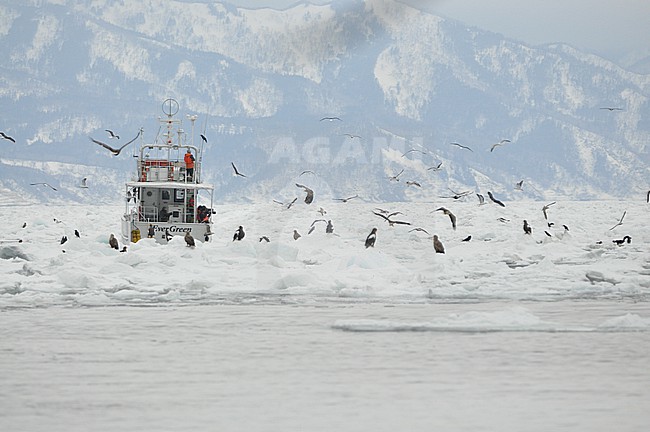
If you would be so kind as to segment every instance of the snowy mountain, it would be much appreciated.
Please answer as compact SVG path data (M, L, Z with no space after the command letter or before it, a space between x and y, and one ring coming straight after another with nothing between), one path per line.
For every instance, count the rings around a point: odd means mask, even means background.
M432 200L458 190L493 191L507 199L568 197L578 199L641 196L650 185L650 76L631 72L601 58L561 45L531 47L495 34L432 15L390 0L353 0L321 6L303 4L284 11L238 9L221 3L160 0L0 0L0 52L5 60L0 70L1 130L16 139L16 144L3 140L0 155L0 189L5 199L61 199L73 201L114 201L134 168L131 152L114 157L87 138L109 139L104 129L116 130L124 143L142 127L147 138L154 139L162 101L171 96L179 101L182 114L198 114L197 126L208 136L204 176L216 185L219 198L226 201L288 199L302 192L293 185L304 170L316 172L299 178L315 189L320 199L358 195L367 200ZM249 176L245 181L232 175L230 161ZM58 191L29 185L38 181L53 184ZM82 192L77 186L85 176L92 187ZM387 179L403 170L400 183ZM418 182L422 187L405 185L407 180ZM472 151L453 145L452 141L470 147ZM523 192L513 188L523 179ZM319 121L324 117L338 117L342 120Z

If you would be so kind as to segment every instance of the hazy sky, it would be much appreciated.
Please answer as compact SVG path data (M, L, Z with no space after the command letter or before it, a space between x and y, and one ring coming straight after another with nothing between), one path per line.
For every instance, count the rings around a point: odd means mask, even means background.
M633 53L641 51L650 56L650 0L401 0L405 3L413 4L437 14L459 20L473 26L490 30L532 45L556 42L564 42L583 50L616 60L620 60ZM269 7L281 9L306 1L288 0L224 0L228 3L249 7ZM331 3L331 0L310 0L315 4ZM348 0L333 0L337 2L343 2Z

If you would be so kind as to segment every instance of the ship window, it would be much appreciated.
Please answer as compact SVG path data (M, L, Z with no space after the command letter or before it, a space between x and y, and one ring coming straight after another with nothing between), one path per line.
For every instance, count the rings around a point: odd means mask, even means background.
M170 200L170 194L168 190L163 190L162 193L162 200Z
M184 201L185 191L186 190L180 189L175 189L174 192L174 201L177 202L182 202Z

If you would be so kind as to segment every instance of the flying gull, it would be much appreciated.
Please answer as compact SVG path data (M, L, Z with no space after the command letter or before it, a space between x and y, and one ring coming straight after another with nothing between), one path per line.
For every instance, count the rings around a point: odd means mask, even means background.
M135 137L131 140L119 148L114 148L100 141L90 138L91 141L105 148L111 152L114 156L118 156L123 149L133 142L139 137L142 132L142 128Z
M407 181L406 184L408 186L414 186L421 187L421 184L416 181Z
M349 137L350 139L359 138L357 139L362 139L362 137L361 136L348 133L344 133L343 135Z
M500 142L496 143L491 146L490 152L493 152L496 147L501 146L512 141L508 140L509 139L502 139Z
M402 158L403 157L412 152L418 152L423 154L427 154L427 153L421 150L417 149L411 149L402 154Z
M16 142L14 138L5 134L4 132L0 132L0 135L3 139L8 140L14 143Z
M449 144L459 147L463 149L466 149L473 152L474 151L470 148L461 144L456 142L453 142Z
M624 109L617 107L602 107L599 109L604 110L615 111L621 111Z
M346 203L350 200L359 197L357 193L356 195L350 197L344 198L335 198L336 201L342 201L340 202Z
M81 184L78 186L81 188L88 188L87 181L87 177L85 177L81 180Z
M202 140L205 144L207 144L207 140L206 136L202 133L201 132L200 136Z
M522 180L518 182L517 182L515 186L515 190L522 191L523 191L523 180Z
M415 227L417 228L414 228L408 231L411 232L416 231L420 231L426 233L428 235L429 235L428 231L427 231L423 228L419 227Z
M444 207L441 207L435 210L436 211L441 211L450 218L452 225L453 230L456 230L456 216L449 210Z
M387 216L383 214L374 212L372 213L382 218L388 222L390 227L395 225L393 224L410 225L411 225L411 223L403 221L397 221L390 219L390 217L400 213L401 212L396 212L392 213Z
M57 189L52 186L48 183L42 182L38 183L30 183L30 185L43 185L48 187L55 191L57 191Z
M504 204L500 201L495 198L494 197L490 191L487 192L490 199L497 204L503 207L505 207L505 204Z
M314 197L314 193L313 190L303 185L296 183L296 186L303 189L307 194L304 201L307 205L308 204L312 203Z
M547 209L548 211L549 207L555 204L556 204L555 200L554 202L552 202L543 206L542 209L545 219L548 220Z
M399 177L404 171L404 169L403 168L400 172L395 175L389 177L389 180L392 181L399 181Z
M231 165L233 169L236 176L246 177L247 176L239 172L237 168L233 162L231 162Z
M428 169L426 170L430 170L437 171L441 170L442 164L444 163L440 162L437 166L433 167L426 168Z
M324 117L320 119L320 121L324 121L326 120L331 122L332 121L338 120L339 121L343 121L338 117Z
M626 211L624 211L624 212L620 219L618 223L611 228L609 229L612 230L618 226L622 225L624 217L625 217L626 213Z
M482 194L476 193L477 196L479 200L479 205L482 205L486 204L485 201L484 196Z
M117 136L112 130L107 129L104 131L108 132L110 138L113 139L113 138L118 139L120 138L118 134Z

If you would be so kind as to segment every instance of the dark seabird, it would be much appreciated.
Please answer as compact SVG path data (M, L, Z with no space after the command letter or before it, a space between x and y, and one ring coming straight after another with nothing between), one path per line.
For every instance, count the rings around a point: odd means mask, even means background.
M365 248L374 247L376 240L376 238L377 228L373 228L371 232L367 237L365 241Z
M26 228L27 226L27 222L24 222L24 225L23 223L22 228Z
M338 117L324 117L319 120L321 121L326 121L324 120L331 121L336 121L334 120L343 121Z
M442 164L444 163L440 162L437 166L433 166L426 169L429 170L437 171L441 170Z
M296 229L294 229L293 234L293 236L294 240L298 240L301 236Z
M109 239L109 243L110 247L116 250L119 250L118 241L112 233L111 232Z
M186 231L184 238L186 243L188 247L194 247L195 245L195 241L193 237L189 231Z
M407 181L406 184L408 186L414 186L421 187L421 184L416 181Z
M504 204L500 201L495 198L494 197L490 191L487 192L490 199L497 204L503 207L505 207L505 204Z
M609 229L612 230L618 226L622 225L624 217L625 217L626 213L626 211L624 211L624 212L620 219L618 223L611 228Z
M523 229L526 235L527 234L532 234L532 229L528 224L527 220L524 220L523 223Z
M647 193L646 199L648 204L649 202L650 204L650 189Z
M40 183L30 183L30 185L43 185L50 188L55 191L57 191L58 190L49 184L49 183L42 182Z
M305 203L308 204L312 203L312 202L314 198L314 194L313 190L303 185L296 183L296 186L302 188L306 193L307 194L304 200Z
M14 138L5 134L4 132L0 132L0 135L3 139L8 140L14 143L16 142Z
M567 225L563 225L563 227L565 231L569 231L569 227Z
M231 165L233 169L236 176L246 177L247 176L239 172L237 168L233 162L231 162Z
M358 194L353 196L345 198L337 198L334 200L339 201L346 203L350 200L356 198L358 198Z
M269 242L270 242L269 238L266 236L262 236L259 238L259 242L260 242L264 241L268 243Z
M127 252L127 246L123 246L123 248L119 251L123 253Z
M443 207L439 207L441 208L436 209L436 211L441 211L450 218L452 225L453 230L456 230L456 217L452 212L447 209Z
M78 230L76 229L75 228L74 233L77 238L80 238L80 234Z
M437 235L434 235L433 238L433 243L434 249L436 253L440 253L444 254L446 252L442 243L439 239Z
M61 245L67 242L68 239L67 236L63 235L60 241L60 243Z
M206 136L202 133L201 135L200 133L200 136L202 140L205 144L207 144L207 140Z
M235 233L233 237L233 241L240 241L245 237L245 233L243 227L241 226L239 226Z
M122 150L137 139L140 135L142 133L141 129L136 136L131 140L119 148L114 148L102 142L89 137L91 141L107 149L108 150L115 156L119 155Z
M449 144L452 145L459 147L463 149L466 149L473 152L474 151L470 148L461 144L456 142L453 142Z
M290 209L297 200L297 197L292 200L292 201L287 204L286 208L289 209Z
M319 207L318 213L322 214L320 215L322 216L327 213L322 207Z
M556 204L555 200L554 202L552 202L543 206L542 209L545 219L548 220L547 209L548 211L549 207L555 204Z
M614 243L620 246L626 243L630 244L631 242L631 237L627 235L622 238L624 239L617 240L613 240L613 244Z
M621 111L624 109L617 107L602 107L599 109L604 110L615 111Z
M331 220L329 220L327 221L326 232L328 234L330 234L334 232L334 228L332 223Z
M471 240L472 236L470 235L465 238L461 240L463 241L461 242L469 242Z
M81 184L78 186L81 188L88 188L87 181L87 177L85 177L81 180Z
M545 230L544 232L548 237L552 237L552 236L549 232Z
M149 224L148 230L147 232L148 238L154 238L155 236L155 229L152 224Z

